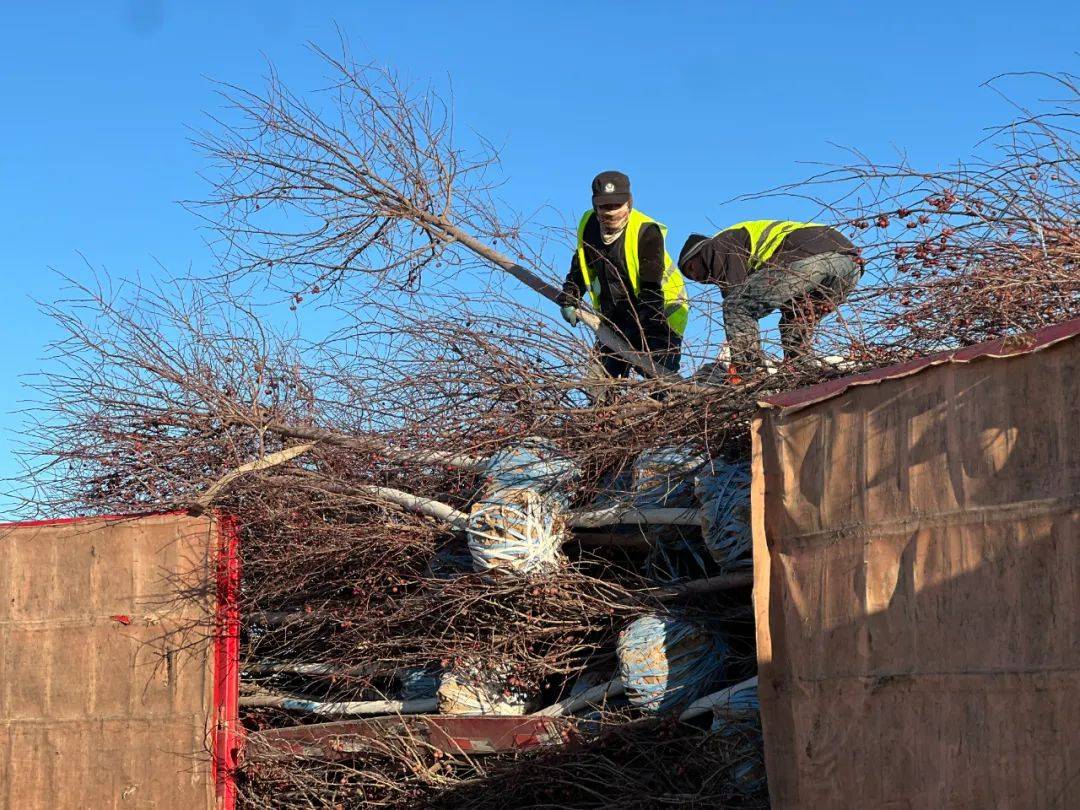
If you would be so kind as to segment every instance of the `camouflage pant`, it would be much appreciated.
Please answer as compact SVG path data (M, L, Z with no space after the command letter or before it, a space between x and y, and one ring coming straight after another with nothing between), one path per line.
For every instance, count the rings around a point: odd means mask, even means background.
M823 316L836 309L857 284L860 274L859 268L851 255L832 252L809 257L784 266L765 266L749 277L745 283L729 291L723 303L725 330L733 362L740 371L746 372L764 365L758 321L777 309L781 312L780 332L785 359L797 359L810 353L815 326Z

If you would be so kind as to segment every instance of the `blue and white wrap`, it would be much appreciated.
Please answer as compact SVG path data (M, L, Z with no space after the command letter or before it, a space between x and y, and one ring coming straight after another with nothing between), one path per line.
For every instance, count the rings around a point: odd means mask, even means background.
M711 727L713 731L721 731L727 722L736 721L754 720L760 712L760 706L757 683L755 682L733 692L722 705L714 707L714 719Z
M718 634L695 623L673 616L649 614L635 620L621 632L617 643L618 673L624 684L626 697L632 706L650 712L660 712L689 703L707 693L724 675L729 648Z
M683 447L668 447L645 450L640 453L634 463L632 477L632 505L641 508L663 508L693 505L693 484L694 476L708 460L699 453Z
M510 490L530 489L558 504L564 509L569 508L574 486L581 474L572 460L561 457L557 448L548 441L534 437L524 439L518 446L501 450L487 460L484 471L485 491L489 494Z
M766 779L762 750L763 746L757 683L736 691L725 704L714 708L714 717L710 730L731 743L741 755L731 759L729 781L741 793L748 795L759 793L765 789Z
M507 680L511 669L507 666L486 667L464 664L442 675L437 692L439 714L466 715L520 716L528 713L535 701L535 696L509 686Z
M498 452L486 462L484 491L470 511L466 532L474 570L487 573L537 574L555 570L564 564L565 558L561 548L567 535L565 516L579 472L573 462L561 457L553 446L539 439L526 439L520 446Z
M747 569L752 565L751 552L752 541L750 515L751 471L748 463L728 462L722 459L714 459L697 477L695 491L703 511L703 528L705 545L710 555L724 573Z
M640 508L674 508L695 506L694 493L695 476L707 463L706 456L687 447L667 447L642 451L634 463L633 505ZM652 581L666 584L690 577L708 575L710 571L702 541L697 531L672 527L647 527L643 530L650 536L650 551L645 563L644 572Z
M443 674L439 669L412 667L398 672L400 700L407 701L436 698Z

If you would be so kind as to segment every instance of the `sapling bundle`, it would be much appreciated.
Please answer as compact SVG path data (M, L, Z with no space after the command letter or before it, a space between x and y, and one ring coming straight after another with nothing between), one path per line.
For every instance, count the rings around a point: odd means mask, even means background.
M669 614L648 614L632 621L620 634L617 646L619 676L631 705L652 712L659 712L690 703L718 684L724 675L729 649L716 631L680 616Z

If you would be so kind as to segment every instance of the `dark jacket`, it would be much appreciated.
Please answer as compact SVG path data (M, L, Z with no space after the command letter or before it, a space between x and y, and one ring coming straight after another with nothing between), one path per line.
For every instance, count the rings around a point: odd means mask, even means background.
M685 276L699 282L717 284L725 295L730 288L743 283L754 271L749 267L750 245L749 233L744 227L731 230L726 230L706 241L700 251L700 261L692 261L683 271ZM828 226L819 226L798 229L785 236L778 249L765 265L782 267L811 256L834 252L855 255L856 250L853 244L840 232Z
M598 218L594 215L587 221L583 235L584 250L589 268L600 279L600 313L640 348L644 348L637 338L643 333L649 347L660 347L668 343L670 330L665 317L661 285L665 263L664 239L659 226L650 222L640 228L638 249L639 257L639 295L635 296L630 283L625 261L625 232L609 246L602 241ZM560 306L577 305L586 291L576 250L558 302Z

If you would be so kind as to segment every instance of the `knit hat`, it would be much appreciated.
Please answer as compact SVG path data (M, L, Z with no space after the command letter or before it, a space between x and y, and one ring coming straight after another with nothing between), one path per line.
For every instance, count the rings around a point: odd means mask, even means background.
M684 244L680 253L678 261L679 268L683 269L688 261L700 251L710 237L699 234L691 234Z

